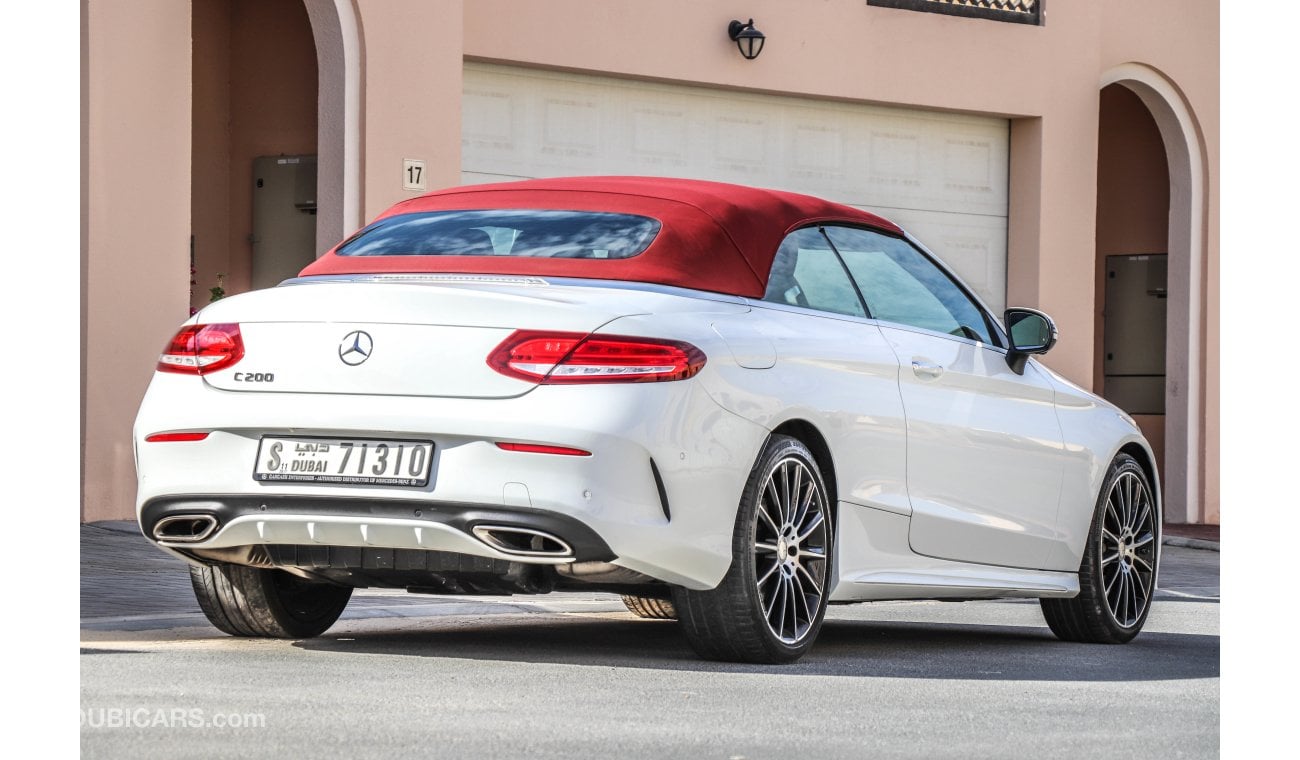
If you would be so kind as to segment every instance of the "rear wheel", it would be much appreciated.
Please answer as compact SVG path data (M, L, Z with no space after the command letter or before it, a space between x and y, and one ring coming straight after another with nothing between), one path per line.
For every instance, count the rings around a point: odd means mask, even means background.
M310 638L321 634L337 621L349 600L352 591L350 587L305 580L284 571L223 564L211 566L190 566L191 581L201 609L212 625L233 636L276 638Z
M695 652L708 659L762 663L792 662L812 648L826 611L832 533L827 491L815 459L806 446L794 438L778 435L770 437L743 491L733 535L733 564L716 589L701 591L673 587L673 599L683 631Z
M650 619L673 620L677 619L677 613L671 599L651 597L623 595L622 600L629 611L642 618Z
M1040 601L1044 616L1051 630L1062 640L1095 643L1127 643L1139 633L1148 615L1155 589L1159 550L1157 537L1160 518L1150 484L1144 471L1133 457L1121 453L1112 464L1102 488L1079 572L1080 594L1072 599L1044 599Z

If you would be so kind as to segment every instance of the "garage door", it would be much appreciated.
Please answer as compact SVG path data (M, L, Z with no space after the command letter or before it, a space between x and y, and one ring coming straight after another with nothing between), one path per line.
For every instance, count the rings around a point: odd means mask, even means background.
M1001 119L664 84L481 64L467 64L464 72L462 180L467 184L564 175L623 174L698 178L803 192L869 210L901 224L947 261L996 310L1005 305L1007 190L1009 123Z

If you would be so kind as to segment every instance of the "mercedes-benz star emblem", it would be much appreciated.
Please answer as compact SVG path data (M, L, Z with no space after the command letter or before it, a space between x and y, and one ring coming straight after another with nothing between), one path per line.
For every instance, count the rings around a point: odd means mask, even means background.
M373 339L369 334L363 331L358 330L347 334L342 340L338 350L341 361L350 366L355 366L367 361L373 349Z

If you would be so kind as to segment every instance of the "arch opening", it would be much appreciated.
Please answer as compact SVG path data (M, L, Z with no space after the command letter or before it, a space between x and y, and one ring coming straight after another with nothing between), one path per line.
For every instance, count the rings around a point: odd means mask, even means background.
M318 204L316 250L318 256L361 226L360 169L360 81L361 33L357 15L351 0L303 0L315 40L319 76L318 123Z
M1099 342L1094 380L1105 394L1109 374L1151 374L1159 364L1163 387L1160 400L1162 415L1134 415L1159 443L1167 522L1203 522L1201 475L1204 465L1203 341L1204 337L1204 165L1202 141L1193 115L1175 86L1157 70L1132 62L1108 71L1101 80L1101 133L1099 137L1098 264ZM1156 283L1164 274L1164 323L1163 362L1150 361L1150 356L1132 363L1106 361L1111 349L1127 345L1115 332L1141 333L1144 329L1140 322L1120 326L1114 316L1115 304L1106 304L1108 281L1122 274L1104 260L1115 254L1136 257L1145 252L1123 249L1127 246L1158 247L1160 218L1151 216L1163 205L1165 269L1152 261L1127 267L1131 277L1147 276L1153 284L1145 290L1158 291ZM1108 175L1125 174L1125 159L1149 170L1143 175L1108 189L1113 194L1102 199ZM1116 384L1109 384L1121 406L1136 404L1130 391L1114 391ZM1151 342L1136 341L1129 353L1151 351ZM1150 380L1141 394L1144 405L1150 406ZM1155 313L1147 307L1129 313L1136 315ZM1153 191L1154 181L1165 193ZM1158 133L1158 146L1150 138ZM1119 295L1112 285L1111 297Z
M191 268L191 309L200 309L216 297L273 285L295 273L359 225L358 83L359 79L358 27L351 0L193 0L192 19Z

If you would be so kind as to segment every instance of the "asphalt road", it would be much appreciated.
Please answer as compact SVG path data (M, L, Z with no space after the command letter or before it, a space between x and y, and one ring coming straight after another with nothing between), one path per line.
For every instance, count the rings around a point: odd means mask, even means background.
M700 661L690 651L671 622L636 620L614 596L598 594L476 599L359 591L342 620L321 639L298 641L233 640L206 626L194 603L182 565L147 546L128 526L104 524L82 528L81 745L86 757L432 757L925 758L1218 757L1219 730L1219 553L1166 546L1161 589L1143 635L1127 646L1066 645L1051 637L1034 602L898 603L834 606L813 652L792 667L732 665Z

